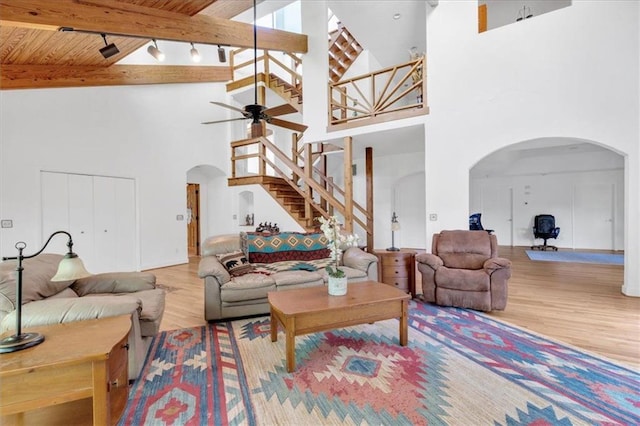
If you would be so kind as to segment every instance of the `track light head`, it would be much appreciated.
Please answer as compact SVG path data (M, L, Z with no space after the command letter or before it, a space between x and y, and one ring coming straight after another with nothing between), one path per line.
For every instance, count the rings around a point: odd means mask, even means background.
M119 50L114 43L108 44L106 38L106 34L101 34L101 35L104 41L105 46L100 49L99 50L102 55L105 59L107 59L119 53Z
M164 53L160 50L158 49L157 44L155 39L152 39L154 45L150 45L147 50L150 55L152 56L157 60L161 62L164 61L165 57Z
M224 63L226 62L226 52L224 48L219 45L218 46L218 50L217 48L219 62Z
M193 43L191 43L191 47L192 47L190 51L191 57L193 62L199 63L201 60L201 55L200 55L198 50L195 47Z

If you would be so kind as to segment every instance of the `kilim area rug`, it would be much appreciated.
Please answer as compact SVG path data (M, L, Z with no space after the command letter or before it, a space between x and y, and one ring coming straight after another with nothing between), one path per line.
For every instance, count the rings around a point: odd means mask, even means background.
M156 337L141 376L133 386L121 425L315 425L332 424L383 425L640 425L640 374L617 364L494 320L485 314L453 308L444 308L412 301L410 305L409 346L398 346L398 320L392 320L296 337L296 372L286 373L284 332L280 331L278 342L271 343L268 317L253 318L161 333Z

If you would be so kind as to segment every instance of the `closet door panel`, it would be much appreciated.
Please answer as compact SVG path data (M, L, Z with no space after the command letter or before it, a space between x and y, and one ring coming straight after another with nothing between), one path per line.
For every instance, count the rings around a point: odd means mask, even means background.
M93 196L93 176L69 174L68 179L69 203L69 230L73 238L74 244L74 250L83 261L88 271L94 273L97 265L94 254L94 229Z
M68 175L63 173L43 172L41 174L41 191L42 213L42 236L41 244L44 244L52 233L61 230L69 232L69 211L68 200L69 196L68 185ZM45 251L48 253L56 253L65 254L67 251L67 239L63 236L56 236L47 247ZM36 247L33 247L29 252L35 251Z
M95 239L94 243L95 269L94 273L116 271L116 259L117 253L116 244L117 234L116 229L117 215L116 188L115 181L119 179L99 176L93 176L93 190L94 196L93 203Z
M114 180L115 188L115 206L117 206L117 211L115 232L116 256L116 268L120 271L133 271L137 269L138 261L137 256L136 235L135 185L133 179L125 179L119 178Z

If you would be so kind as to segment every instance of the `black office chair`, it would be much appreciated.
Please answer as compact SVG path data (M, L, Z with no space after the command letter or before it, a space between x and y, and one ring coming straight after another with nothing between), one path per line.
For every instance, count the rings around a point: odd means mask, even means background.
M491 229L484 229L481 222L481 213L475 213L469 216L469 230L483 230L491 234L495 231Z
M547 239L555 239L559 236L560 228L555 226L555 219L553 215L543 214L535 216L533 229L534 239L543 239L544 241L543 245L537 245L531 246L531 249L538 249L542 251L549 249L556 251L559 249L555 246L547 245Z

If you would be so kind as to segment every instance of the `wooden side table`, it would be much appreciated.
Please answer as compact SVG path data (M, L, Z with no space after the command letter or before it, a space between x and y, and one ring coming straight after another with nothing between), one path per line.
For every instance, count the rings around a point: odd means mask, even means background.
M114 317L31 328L27 331L35 331L45 335L45 341L37 346L19 351L0 355L0 424L84 424L105 425L116 424L124 410L128 396L128 369L127 340L131 325L131 316ZM83 414L89 418L83 419Z
M391 285L410 293L412 297L416 297L415 276L415 257L416 253L414 250L404 249L397 251L389 251L382 249L374 249L372 253L379 258L378 269L379 281L386 284Z

